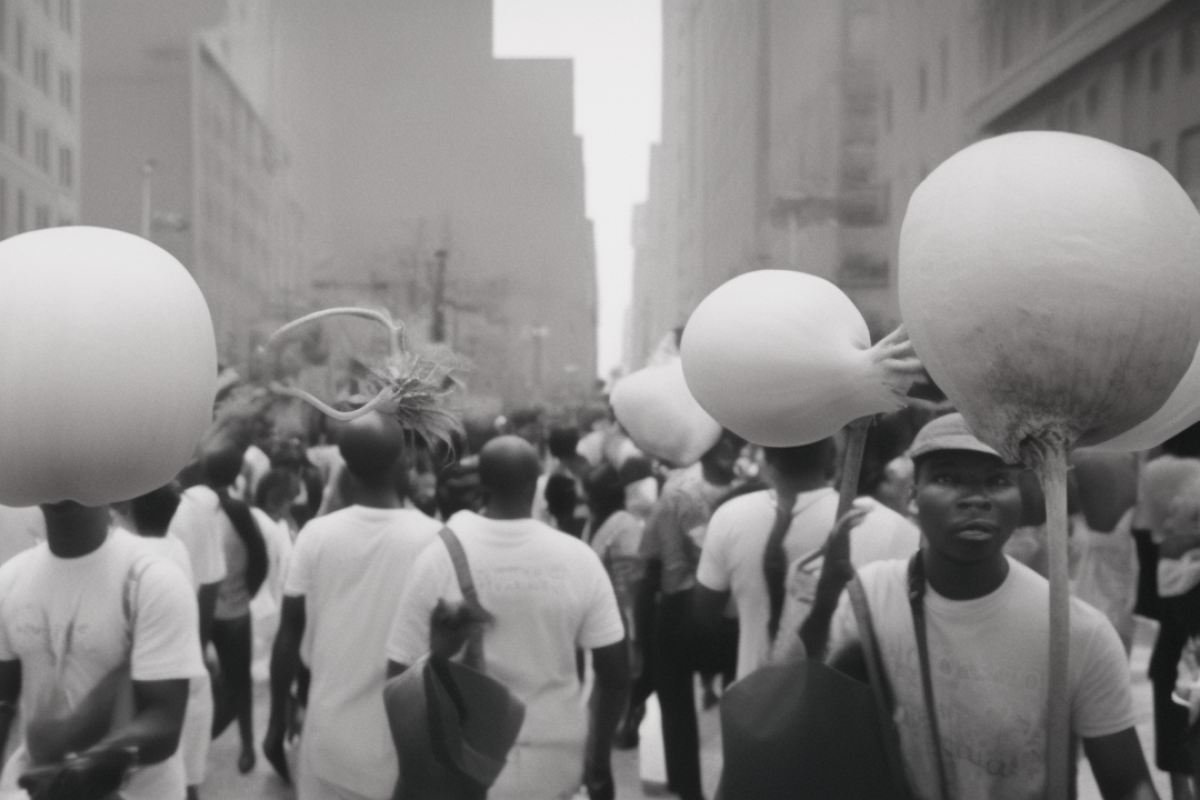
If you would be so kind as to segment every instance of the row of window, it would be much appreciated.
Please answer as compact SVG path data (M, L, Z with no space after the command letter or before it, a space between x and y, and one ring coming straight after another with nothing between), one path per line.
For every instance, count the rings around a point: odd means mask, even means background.
M25 108L17 105L11 137L9 131L9 110L7 80L0 73L0 142L8 143L20 158L31 158L34 165L48 176L54 177L62 188L69 189L75 185L75 166L74 151L70 145L58 143L55 154L49 125L31 122Z
M73 220L66 217L60 217L55 224L52 220L51 204L33 201L25 188L18 186L15 192L10 191L10 180L5 176L0 175L0 238L13 234L17 234L32 230L50 227L54 224L65 226L74 224Z
M57 86L53 85L54 72L50 46L46 43L29 43L25 18L18 13L12 21L12 63L19 74L29 77L33 85L49 97L54 98L52 90L57 89L57 102L69 112L74 110L74 76L70 67L60 66L57 72ZM0 0L0 55L7 55L10 21L9 0ZM72 33L74 12L72 0L60 0L60 27L68 34Z

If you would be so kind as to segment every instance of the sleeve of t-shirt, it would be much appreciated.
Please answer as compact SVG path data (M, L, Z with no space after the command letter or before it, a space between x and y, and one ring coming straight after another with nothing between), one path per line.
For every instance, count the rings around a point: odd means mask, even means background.
M169 526L169 531L183 541L188 551L194 578L198 586L220 582L227 574L223 545L216 531L214 515L206 512L204 504L191 495L185 493Z
M729 591L731 587L731 567L728 550L730 541L734 535L731 523L734 515L727 512L731 504L727 504L717 509L709 523L706 537L701 552L696 578L699 583L712 590L720 592Z
M614 644L622 640L625 635L624 625L618 606L612 583L599 558L591 551L587 552L590 589L588 604L576 640L576 646L585 649L594 649Z
M387 644L387 660L410 666L430 650L430 615L440 598L444 598L448 601L460 601L462 597L448 552L439 542L426 547L414 562L394 616Z
M11 559L0 568L0 661L12 661L18 659L18 655L13 649L9 640L7 626L4 622L8 616L6 612L6 599L10 596L19 564L23 560L19 555L17 558Z
M1136 722L1132 699L1129 667L1123 644L1116 632L1106 619L1100 617L1093 626L1079 657L1071 653L1071 663L1080 665L1079 683L1075 690L1072 711L1072 729L1085 739L1109 735L1134 726Z
M131 674L134 681L151 681L198 677L205 673L199 642L197 600L186 577L176 565L164 559L152 558L142 567L135 566L139 576L134 588L134 622Z
M856 617L847 591L843 591L831 621L827 652L830 657L849 646L859 643L860 637Z
M283 590L283 595L296 597L307 595L311 590L313 583L313 572L319 536L315 530L302 530L297 537L288 560Z

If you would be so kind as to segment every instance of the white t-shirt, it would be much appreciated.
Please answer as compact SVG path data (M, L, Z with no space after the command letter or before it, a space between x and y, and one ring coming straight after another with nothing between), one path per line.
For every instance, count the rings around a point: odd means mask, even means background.
M323 780L367 796L389 797L398 778L398 764L382 700L386 668L385 645L400 595L416 557L436 536L441 524L411 509L381 509L354 505L310 521L298 534L285 578L284 595L305 597L306 623L301 654L313 673L302 742L315 774Z
M925 603L929 654L951 798L1043 798L1045 793L1045 739L1049 629L1049 582L1032 570L1009 557L1010 573L999 589L977 600L952 601L927 588ZM918 797L936 796L937 779L907 591L907 560L875 563L859 570L888 677L894 694L903 755L910 782ZM1104 615L1077 598L1070 599L1069 685L1072 732L1086 738L1110 735L1135 725L1128 664L1121 641ZM830 653L858 639L857 624L845 593L833 618Z
M768 634L769 596L762 568L763 556L776 515L776 492L760 491L733 498L719 507L710 520L697 574L698 582L715 591L730 591L737 610L739 629L737 676L744 676L768 662L771 647ZM920 530L901 515L867 497L855 501L872 509L850 536L850 560L857 568L878 560L906 558L920 547ZM789 565L819 550L825 543L835 521L839 493L828 487L798 494L791 523L783 543ZM789 571L789 592L796 592L810 607L824 559L818 557L800 569Z
M78 706L92 689L118 673L131 676L133 681L194 679L206 674L199 648L197 602L184 572L135 535L114 526L103 545L84 557L65 559L53 555L45 543L18 555L0 569L0 660L20 660L22 667L20 714L26 725L46 714L57 716ZM185 790L183 765L179 751L165 761L136 771L122 795L127 800L182 800ZM112 728L125 724L133 714L131 681L121 678L113 701ZM28 766L28 756L23 747L7 762L0 785L8 789Z
M187 549L195 580L198 585L206 585L219 582L226 576L226 565L223 546L224 535L237 536L221 507L217 493L207 486L199 485L189 488L182 493L179 505L168 528L168 532L181 540Z
M44 516L40 508L36 506L26 507L11 507L0 505L0 564L5 563L16 554L34 546L46 538L46 528Z
M517 773L506 767L488 797L550 797L577 787L581 776L588 720L584 694L576 671L575 648L594 649L620 642L625 634L611 583L597 555L588 545L533 519L495 520L462 510L447 522L462 543L482 606L496 618L484 635L483 646L488 674L504 683L526 706L526 715L516 746L560 750L568 765L563 774L574 774L574 786L513 785ZM409 666L429 651L429 616L439 599L461 601L462 597L454 567L447 549L440 542L420 555L406 587L388 640L387 659Z

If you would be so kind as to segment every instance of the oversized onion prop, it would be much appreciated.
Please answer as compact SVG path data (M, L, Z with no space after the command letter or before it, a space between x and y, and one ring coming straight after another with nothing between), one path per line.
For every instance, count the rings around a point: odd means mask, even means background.
M814 275L784 270L759 270L734 277L708 295L692 313L683 334L681 348L684 376L696 400L719 422L756 445L785 447L813 443L845 429L837 518L847 513L856 495L867 432L872 416L920 402L906 395L923 370L902 327L872 346L867 324L851 300L835 284ZM810 653L824 646L829 621L814 614L807 619L801 637ZM849 558L849 537L839 537L827 542L826 565ZM822 569L819 592L827 593L838 572Z
M217 357L213 327L205 298L185 267L164 249L140 237L120 231L88 226L69 226L22 233L0 243L0 503L12 506L41 505L59 521L107 514L106 504L136 496L168 483L191 458L211 419L217 379Z
M1050 577L1050 642L1047 776L1049 797L1068 796L1069 697L1068 692L1067 456L1072 447L1109 442L1148 420L1163 407L1192 361L1200 334L1200 216L1184 191L1156 161L1100 140L1066 133L1022 132L982 141L957 153L933 171L912 195L900 234L899 297L903 319L922 363L979 437L1011 463L1020 462L1038 472L1046 495Z
M675 356L661 363L645 367L622 378L614 385L610 397L614 415L632 441L644 452L678 467L684 467L695 463L721 439L722 427L694 399L687 386L679 357Z
M453 434L463 432L462 421L444 405L456 385L452 377L456 366L453 361L429 358L410 349L403 323L395 322L387 311L350 307L341 307L314 312L284 325L273 333L264 345L264 350L287 340L287 335L303 325L336 316L357 317L378 323L387 330L390 354L382 366L369 368L368 382L374 385L376 394L360 407L346 411L337 410L305 390L275 382L270 387L272 391L304 401L334 420L348 422L375 411L394 417L404 429L418 434L430 445L440 443L453 448Z

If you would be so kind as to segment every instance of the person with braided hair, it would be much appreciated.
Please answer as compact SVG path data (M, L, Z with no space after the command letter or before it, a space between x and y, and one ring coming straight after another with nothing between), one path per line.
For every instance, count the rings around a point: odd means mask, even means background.
M739 621L737 677L743 677L764 664L798 655L802 650L797 631L810 609L823 560L819 554L834 527L838 496L831 484L834 442L830 439L795 447L763 448L763 474L771 488L738 496L721 505L712 515L697 571L696 618L711 627L718 624L731 595L736 605ZM856 566L882 559L907 557L917 550L920 536L916 527L899 514L869 498L859 498L854 509L840 523L854 527L851 537L851 560Z

